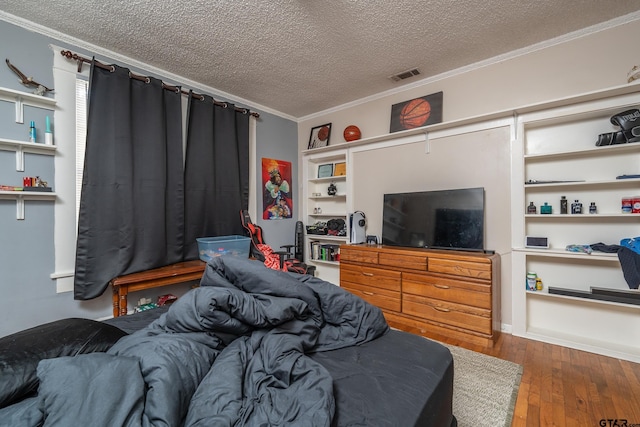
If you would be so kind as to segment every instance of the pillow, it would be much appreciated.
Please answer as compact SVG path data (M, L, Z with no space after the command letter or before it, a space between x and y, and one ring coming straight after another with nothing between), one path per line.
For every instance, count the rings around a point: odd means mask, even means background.
M109 349L114 343L127 334L116 327L88 319L70 318L41 325L0 338L0 401L0 408L7 406L37 391L38 381L36 374L37 365L41 360L63 356L71 356L84 353L103 352Z
M101 427L142 425L145 386L137 359L101 353L79 355L74 357L61 357L42 361L38 364L37 375L40 381L38 396L45 421L43 426L82 426Z

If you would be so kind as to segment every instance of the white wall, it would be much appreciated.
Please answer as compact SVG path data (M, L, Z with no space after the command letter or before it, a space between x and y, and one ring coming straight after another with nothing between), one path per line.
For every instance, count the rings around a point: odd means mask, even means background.
M405 89L378 95L303 118L298 122L298 140L299 150L306 150L311 127L326 123L332 123L332 145L343 143L342 130L351 123L361 128L363 139L389 133L390 112L393 104L440 91L444 91L443 120L447 122L557 99L626 84L627 74L634 65L640 65L640 56L628 47L640 39L640 14L636 13L602 26L554 40L469 68L408 85ZM502 323L510 330L512 315L510 272L511 251L507 248L502 254ZM387 152L385 156L367 156L371 169L381 168L389 157ZM394 173L403 173L407 180L419 172L410 168L395 168ZM367 176L356 169L353 178L355 189ZM487 215L503 215L490 205L487 208ZM458 185L442 181L440 185L444 188ZM494 217L486 219L489 224L496 222ZM505 163L504 168L509 169L510 165Z

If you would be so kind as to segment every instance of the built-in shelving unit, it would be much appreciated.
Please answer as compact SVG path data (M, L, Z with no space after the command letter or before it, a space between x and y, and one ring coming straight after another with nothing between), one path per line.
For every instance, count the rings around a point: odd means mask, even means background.
M303 206L303 213L305 226L321 223L326 223L332 219L341 219L348 225L348 215L347 202L348 198L347 183L347 150L320 151L310 150L303 158L303 175L306 179L304 185L305 202ZM322 235L305 233L305 246L306 262L316 265L316 275L333 283L339 283L339 246L348 241L347 235L343 236ZM319 168L324 165L331 165L331 176L319 176ZM333 195L328 195L328 189L331 184L335 185L337 192ZM336 164L340 164L344 174L335 175Z
M640 236L640 214L621 214L621 197L640 195L640 179L615 179L621 175L640 174L640 143L633 143L599 147L594 146L599 134L619 130L609 122L611 116L630 108L640 107L640 84L634 83L603 90L595 91L568 98L562 98L406 131L366 138L348 143L302 151L303 171L303 220L306 226L326 213L337 213L332 208L314 216L312 208L323 201L324 196L313 196L314 188L326 184L316 182L317 164L347 159L348 167L354 152L425 140L425 151L429 151L429 139L451 133L471 131L494 123L512 128L511 184L511 254L500 254L509 265L504 272L512 277L502 277L502 286L511 286L512 318L511 331L515 335L634 361L640 362L640 305L630 304L547 293L549 286L586 291L593 287L628 290L617 254L598 252L589 254L566 251L567 244L617 244L621 238ZM570 204L577 199L583 203L584 214L559 214L559 199L564 195ZM526 291L526 271L535 271L543 280L543 291ZM540 236L549 238L550 249L525 248L525 236ZM526 214L526 206L533 200L538 208L545 202L552 206L553 214ZM353 198L350 194L355 178L352 173L346 176L345 213L353 209ZM597 204L597 214L588 214L588 208L592 201ZM527 180L548 181L573 181L526 184Z
M513 150L512 253L513 334L640 362L640 306L603 300L549 293L549 287L590 294L592 288L629 291L617 254L596 251L589 253L567 251L569 245L619 245L621 239L640 235L640 214L621 213L621 198L640 195L640 179L618 179L617 176L640 174L640 142L599 147L595 145L599 134L620 130L610 123L610 116L640 105L640 94L637 87L630 86L626 92L617 90L579 98L518 115L516 129L517 140ZM550 249L525 248L525 236L547 237ZM543 290L527 291L525 285L527 272L534 272L543 280ZM566 196L569 207L567 215L560 213L560 198ZM571 214L571 204L577 201L582 204L582 214ZM538 207L538 214L526 214L526 208L531 201ZM540 214L540 208L545 202L552 207L552 214ZM591 215L588 208L593 201L598 211Z
M16 90L0 87L0 101L15 102L15 121L18 123L24 123L24 105L54 110L56 103L55 99ZM16 155L16 171L23 172L25 164L25 153L54 156L56 152L56 146L30 142L8 139L0 137L0 150L5 151L13 151ZM0 200L16 200L16 219L21 220L25 219L25 201L46 200L56 200L56 194L52 192L22 191L0 191Z

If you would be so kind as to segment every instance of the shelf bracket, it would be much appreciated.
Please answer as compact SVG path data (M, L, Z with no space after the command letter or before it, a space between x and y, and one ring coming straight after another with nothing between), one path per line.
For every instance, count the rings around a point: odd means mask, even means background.
M21 96L17 96L15 99L15 109L16 123L20 123L20 124L24 123L24 105L23 100Z
M16 146L16 171L20 172L24 172L24 149L22 146L18 146L17 148Z
M428 134L428 132L426 132L424 133L425 137L425 154L430 154L430 142Z
M24 220L25 218L25 206L24 208L25 203L24 199L22 196L18 196L16 200L16 219L19 220Z

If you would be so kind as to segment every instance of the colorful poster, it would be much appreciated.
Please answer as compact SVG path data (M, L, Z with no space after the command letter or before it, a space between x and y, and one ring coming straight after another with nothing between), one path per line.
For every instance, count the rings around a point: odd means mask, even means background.
M292 173L291 162L284 161L266 158L262 158L263 207L263 219L270 220L292 218L292 208L293 204L292 195Z

